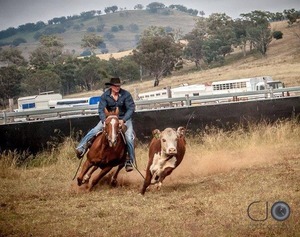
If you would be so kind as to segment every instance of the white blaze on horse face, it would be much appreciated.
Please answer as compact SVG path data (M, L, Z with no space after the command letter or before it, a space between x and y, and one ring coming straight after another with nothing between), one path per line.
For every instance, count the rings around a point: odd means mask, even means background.
M169 155L173 155L177 154L177 143L178 137L176 131L170 128L166 128L161 134L161 142L162 152Z
M111 119L110 123L112 127L111 142L114 144L116 140L117 136L117 132L115 128L115 125L117 122L115 118L114 118L112 119Z

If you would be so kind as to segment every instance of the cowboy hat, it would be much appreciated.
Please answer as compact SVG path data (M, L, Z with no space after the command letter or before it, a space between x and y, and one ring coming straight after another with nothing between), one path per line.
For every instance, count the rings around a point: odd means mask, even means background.
M105 83L106 86L114 86L112 85L117 86L121 86L121 83L120 78L112 78L111 77L110 82Z

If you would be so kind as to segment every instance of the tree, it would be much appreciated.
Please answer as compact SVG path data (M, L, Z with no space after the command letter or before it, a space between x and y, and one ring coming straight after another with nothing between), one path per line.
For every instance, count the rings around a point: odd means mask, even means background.
M284 34L280 31L274 31L272 35L273 37L274 38L278 40L278 39L282 39L283 35Z
M21 91L21 81L23 77L21 71L14 65L15 66L1 67L0 70L0 103L3 105L7 105L7 100L11 98L15 98L18 97Z
M136 49L133 52L134 60L144 68L147 70L155 77L154 86L157 86L159 83L159 79L171 71L175 63L182 53L182 46L180 43L176 43L174 39L171 35L167 34L162 27L154 27L154 26L145 30Z
M110 58L109 61L109 73L114 76L119 77L120 77L124 80L122 81L132 81L139 80L140 78L140 73L139 68L140 70L139 64L134 61L133 56L129 55L131 56L126 56L120 59Z
M112 32L118 32L119 31L119 27L115 25L116 26L112 26L111 29Z
M136 24L133 23L128 26L128 27L131 32L138 32L139 30L139 26Z
M107 7L104 9L104 11L106 14L110 13L111 9Z
M53 71L59 76L61 85L61 89L60 90L63 95L64 95L76 92L76 79L78 67L76 63L71 57L66 60L65 60L64 64L58 64L54 66Z
M203 58L204 57L204 53L203 48L207 33L207 23L205 19L204 18L200 18L196 23L194 28L190 33L186 34L184 38L188 41L188 43L184 50L184 53L186 57L191 59L194 60L196 67L201 69L200 62Z
M284 20L284 16L283 13L279 12L277 12L273 14L271 20L274 21L280 21Z
M95 49L97 49L102 42L103 44L103 40L101 36L97 36L96 34L92 33L90 34L85 34L82 40L82 45L81 43L82 48L89 49L94 55L95 53Z
M208 17L207 22L208 31L209 37L209 38L213 39L210 41L215 43L213 45L218 47L213 47L216 52L214 52L218 55L221 55L223 58L229 53L232 51L231 46L233 42L234 38L233 25L233 20L228 16L224 13L213 13Z
M202 9L200 12L199 10L199 15L202 17L204 17L205 13Z
M79 68L77 74L77 83L81 88L82 89L89 91L97 89L104 85L104 80L109 77L108 72L107 74L108 70L107 62L103 60L101 60L95 56L90 57L79 60Z
M203 51L204 55L204 59L206 63L210 64L211 62L216 61L222 62L224 61L224 57L222 57L220 51L222 50L223 44L221 40L217 38L211 37L204 41Z
M145 7L141 4L138 4L134 6L134 9L137 10L141 10Z
M196 16L198 15L198 10L194 9L188 9L187 12L188 13L191 15Z
M40 69L45 69L50 63L50 65L54 65L62 61L62 53L64 45L63 44L61 39L53 35L49 35L51 36L42 36L40 39L40 43L41 45L32 52L30 56L30 64L34 66L35 68Z
M113 12L113 13L117 11L118 9L118 8L115 4L114 6L108 7L105 8L104 12L107 14L111 12Z
M112 5L114 6L111 6L111 10L114 14L118 9L119 8L115 5Z
M87 28L87 32L95 32L96 30L96 28L92 26Z
M235 36L234 43L232 43L236 46L240 46L243 52L243 55L245 58L246 54L246 46L249 38L248 37L247 30L251 24L252 23L247 20L239 19L236 19L233 24L233 29Z
M269 45L272 39L271 29L265 29L264 27L260 26L257 27L253 27L248 30L249 35L251 40L253 43L255 48L263 55L265 55L267 51Z
M113 40L115 37L116 36L112 33L108 32L104 34L104 38L108 40Z
M19 66L27 64L26 63L26 62L23 56L22 57L22 53L19 49L12 47L5 49L0 51L0 61L3 62L7 63L9 65L15 65Z
M18 46L22 43L27 43L27 41L23 38L19 37L19 38L14 39L12 43L13 46Z
M60 79L58 75L50 69L40 69L36 70L31 70L28 75L25 79L22 87L26 94L38 94L42 92L51 91L60 91L61 85Z
M291 25L296 22L299 17L300 17L300 13L293 8L294 9L284 10L283 12L285 16L288 20L288 24Z
M80 13L81 16L83 20L87 20L93 18L95 16L96 12L95 10L91 10L93 11L84 12Z
M201 69L200 62L203 58L203 53L204 35L197 29L193 29L192 32L188 33L185 37L185 38L188 42L188 43L184 50L184 53L186 57L192 60L194 60L196 67Z
M230 17L223 13L213 13L207 18L200 17L196 22L195 27L190 33L185 36L185 38L188 42L188 44L184 51L186 56L194 60L197 68L201 67L200 66L200 61L203 60L208 64L215 61L223 62L226 55L232 51L231 45L234 41L233 21Z
M102 32L104 30L105 24L102 24L98 25L96 30L98 31L96 32Z
M169 8L184 12L188 12L188 11L187 7L186 7L182 5L175 5L173 4L169 6Z
M271 17L270 13L256 10L246 14L241 14L242 17L250 23L248 27L247 28L247 36L248 38L257 50L263 55L265 55L267 51L268 46L270 43L272 39L272 35L269 21Z
M162 3L157 2L153 2L151 3L146 6L146 10L147 10L151 13L157 13L159 9L164 9L165 7L166 6Z

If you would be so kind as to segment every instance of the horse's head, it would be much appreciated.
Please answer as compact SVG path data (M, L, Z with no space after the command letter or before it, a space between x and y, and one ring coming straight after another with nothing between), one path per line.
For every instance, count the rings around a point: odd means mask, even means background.
M118 119L119 110L117 106L117 109L114 111L109 112L106 108L105 110L106 118L104 126L104 131L106 138L108 141L110 147L114 147L117 143L118 134L122 131L121 130L119 123L119 117Z

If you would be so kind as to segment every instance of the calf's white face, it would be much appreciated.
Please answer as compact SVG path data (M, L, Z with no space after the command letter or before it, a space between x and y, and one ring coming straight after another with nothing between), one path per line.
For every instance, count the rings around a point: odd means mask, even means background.
M164 153L167 155L176 155L177 153L177 145L178 137L176 131L171 128L167 128L162 132L161 132L160 136L162 151Z

